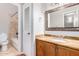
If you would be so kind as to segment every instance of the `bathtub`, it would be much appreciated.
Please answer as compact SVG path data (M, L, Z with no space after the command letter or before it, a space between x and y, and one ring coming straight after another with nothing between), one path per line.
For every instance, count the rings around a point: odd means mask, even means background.
M12 40L12 44L14 47L15 48L18 50L18 38L12 38L11 42Z

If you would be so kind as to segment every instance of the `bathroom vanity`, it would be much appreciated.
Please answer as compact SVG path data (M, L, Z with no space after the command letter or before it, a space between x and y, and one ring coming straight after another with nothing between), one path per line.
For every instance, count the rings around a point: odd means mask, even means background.
M38 35L40 36L36 36L36 55L39 56L79 56L79 40L77 40L74 38L75 39L69 38L63 38L63 40L60 38L56 36L52 36L42 35Z

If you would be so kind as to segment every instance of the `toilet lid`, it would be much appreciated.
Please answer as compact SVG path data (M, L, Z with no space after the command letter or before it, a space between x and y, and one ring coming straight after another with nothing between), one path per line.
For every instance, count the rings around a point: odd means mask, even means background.
M2 33L1 35L0 33L0 41L2 42L7 40L7 34L6 33Z

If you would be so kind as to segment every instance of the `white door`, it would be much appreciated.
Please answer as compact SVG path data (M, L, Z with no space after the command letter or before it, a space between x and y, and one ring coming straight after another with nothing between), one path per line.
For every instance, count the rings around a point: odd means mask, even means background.
M32 36L32 30L31 32L32 28L31 24L32 26L31 21L31 8L29 4L25 4L23 7L23 17L24 15L23 20L23 52L27 53L25 54L27 55L31 55L31 48L32 50L31 46Z

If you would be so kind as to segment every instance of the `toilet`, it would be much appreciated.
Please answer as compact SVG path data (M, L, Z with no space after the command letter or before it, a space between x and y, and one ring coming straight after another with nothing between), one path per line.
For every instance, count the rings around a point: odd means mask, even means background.
M1 46L0 51L3 52L8 50L8 43L7 34L3 33L0 35L0 44Z

